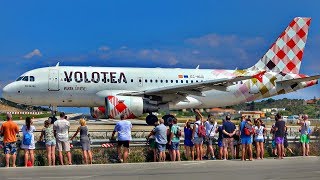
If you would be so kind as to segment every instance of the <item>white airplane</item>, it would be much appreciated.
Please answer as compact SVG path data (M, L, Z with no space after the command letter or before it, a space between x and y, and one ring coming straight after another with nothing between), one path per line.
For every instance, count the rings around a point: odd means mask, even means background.
M31 70L21 75L16 81L9 84L3 88L3 95L5 99L21 104L58 107L91 107L91 115L97 118L119 118L120 114L124 114L127 119L135 118L145 113L149 113L146 119L148 124L153 124L156 118L152 113L160 109L167 111L175 109L198 108L208 108L226 106L255 100L292 92L304 88L317 84L320 75L310 76L299 74L300 67L311 18L296 17L281 34L263 57L252 67L242 70L198 69L199 67L194 69L164 68L85 67L69 66L59 66L59 62L55 67L48 67Z

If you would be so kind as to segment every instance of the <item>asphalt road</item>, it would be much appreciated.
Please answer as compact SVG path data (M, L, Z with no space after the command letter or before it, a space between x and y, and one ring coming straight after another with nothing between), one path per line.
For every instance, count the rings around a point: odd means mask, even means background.
M226 161L217 160L213 161L200 161L152 163L111 164L84 166L74 166L39 167L27 168L0 168L0 180L16 180L43 179L47 180L54 179L62 179L66 180L73 179L85 179L96 180L105 179L109 180L113 179L122 180L159 180L172 179L177 180L179 179L186 180L190 179L195 180L225 179L226 180L252 179L256 180L263 179L300 179L307 180L311 179L318 180L320 179L320 157L297 157L293 158L287 158L283 160L268 159L243 162L238 160Z

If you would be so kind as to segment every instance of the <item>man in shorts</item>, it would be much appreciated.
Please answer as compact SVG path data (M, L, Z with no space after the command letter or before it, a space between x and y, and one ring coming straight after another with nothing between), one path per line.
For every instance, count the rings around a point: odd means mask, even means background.
M118 143L117 147L118 157L120 161L126 163L128 158L129 148L129 144L132 139L131 133L132 127L132 123L129 121L124 119L125 117L123 114L119 116L121 120L118 122L117 122L113 132L112 135L111 139L114 139L114 136L117 131L118 135ZM124 149L123 156L122 155L121 148L123 145Z
M276 123L275 124L275 141L277 145L278 160L279 159L283 159L284 149L284 139L286 127L285 123L282 119L280 114L276 114L275 119Z
M165 153L167 141L167 129L165 125L164 124L164 120L162 119L159 120L159 124L153 131L154 136L155 134L155 140L157 144L157 149L159 153L159 160L160 162L164 162L166 157Z
M62 151L63 151L67 152L68 164L71 165L72 165L71 155L70 151L69 134L70 123L65 118L65 114L66 113L62 112L60 114L60 119L55 121L53 126L54 132L56 139L56 145L58 150L59 156L59 160L61 165L64 165L63 156Z
M7 113L6 116L7 121L1 125L0 134L5 137L3 139L4 147L4 151L6 162L6 167L9 167L10 163L10 156L12 156L12 167L16 167L16 157L17 147L16 143L17 139L16 136L19 132L19 129L17 123L15 123L12 119L12 115L9 113Z
M172 124L171 130L169 144L171 146L172 154L172 161L180 161L180 156L179 145L181 133L181 131L178 125L177 124L177 119L175 118L173 118L173 126Z
M301 134L300 139L300 141L302 145L302 155L304 156L308 156L309 154L309 150L310 134L310 121L308 119L308 115L303 115L301 120L298 121L298 125L300 125L300 129L299 130Z
M244 129L247 125L248 128L250 126L252 129L252 124L250 120L251 119L245 119L243 116L243 119L241 123L240 124L240 135L242 147L242 157L241 159L242 161L246 160L246 155L249 154L249 160L251 161L253 160L252 145L252 135L247 135L244 133Z
M223 132L223 137L224 155L224 159L225 161L228 157L228 146L231 150L232 159L234 159L233 138L233 134L234 135L236 131L236 127L234 123L232 121L231 123L231 118L228 114L226 117L226 121L223 124L223 128L222 126Z

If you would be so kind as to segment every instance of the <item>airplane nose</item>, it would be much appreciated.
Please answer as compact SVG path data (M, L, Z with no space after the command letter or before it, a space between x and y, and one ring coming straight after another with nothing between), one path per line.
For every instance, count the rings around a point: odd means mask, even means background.
M3 89L2 92L3 97L7 100L10 100L11 99L11 95L9 95L13 92L13 88L11 84L6 85Z

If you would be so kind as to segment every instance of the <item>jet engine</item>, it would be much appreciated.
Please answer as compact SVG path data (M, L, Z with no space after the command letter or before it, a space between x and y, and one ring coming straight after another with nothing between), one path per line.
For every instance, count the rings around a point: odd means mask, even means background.
M159 108L157 105L150 104L149 102L140 97L126 96L107 96L105 99L105 106L103 107L96 107L90 108L91 116L95 118L104 118L119 119L120 115L124 115L125 120L126 119L132 119L140 116L144 113L148 113L157 112Z

